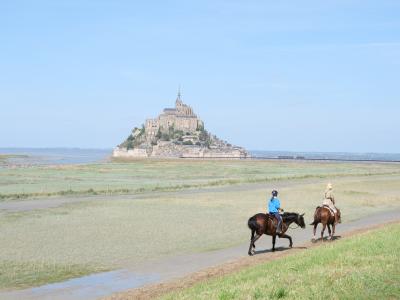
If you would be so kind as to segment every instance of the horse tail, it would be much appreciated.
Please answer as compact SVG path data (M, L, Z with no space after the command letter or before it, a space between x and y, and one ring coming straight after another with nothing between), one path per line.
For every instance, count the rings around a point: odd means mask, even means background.
M257 231L259 228L259 224L257 222L255 217L254 216L252 217L248 220L248 226L251 231Z
M315 212L314 215L314 221L309 225L317 225L320 221L321 217L320 216L320 207L317 207Z

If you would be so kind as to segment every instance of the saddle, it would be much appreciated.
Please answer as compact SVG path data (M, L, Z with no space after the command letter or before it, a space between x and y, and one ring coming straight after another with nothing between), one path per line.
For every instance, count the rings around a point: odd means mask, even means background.
M278 223L278 219L274 216L276 215L268 213L266 214L269 220L270 219L273 223L275 219ZM281 214L282 220L282 224L284 223L282 215Z
M332 217L335 217L335 214L333 210L327 205L321 205L323 206L319 206L319 208L327 208L331 214Z

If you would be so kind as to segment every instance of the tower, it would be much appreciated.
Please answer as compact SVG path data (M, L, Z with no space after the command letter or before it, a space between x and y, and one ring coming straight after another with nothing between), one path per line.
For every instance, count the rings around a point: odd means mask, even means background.
M183 105L183 103L181 99L181 94L180 85L178 88L178 92L176 100L176 108L177 108Z

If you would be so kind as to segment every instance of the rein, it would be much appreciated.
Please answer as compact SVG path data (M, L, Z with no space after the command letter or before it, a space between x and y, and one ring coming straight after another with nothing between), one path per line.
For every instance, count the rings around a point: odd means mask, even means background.
M298 226L296 227L291 227L291 223L288 227L288 228L294 230L292 229L296 229L300 227L300 226L296 224Z

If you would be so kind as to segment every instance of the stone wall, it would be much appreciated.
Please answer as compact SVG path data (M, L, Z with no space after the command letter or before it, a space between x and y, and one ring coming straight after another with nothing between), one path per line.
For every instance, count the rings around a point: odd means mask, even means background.
M112 156L116 158L147 158L148 156L147 150L145 149L137 148L128 150L125 148L120 148L118 147L114 149L113 152Z
M159 144L147 149L131 149L131 150L116 148L113 153L113 157L132 158L204 158L216 158L231 159L248 158L249 156L245 150L241 148L231 148L211 149L203 147L195 146L181 145L177 145L173 143L165 141L166 142L159 142Z

